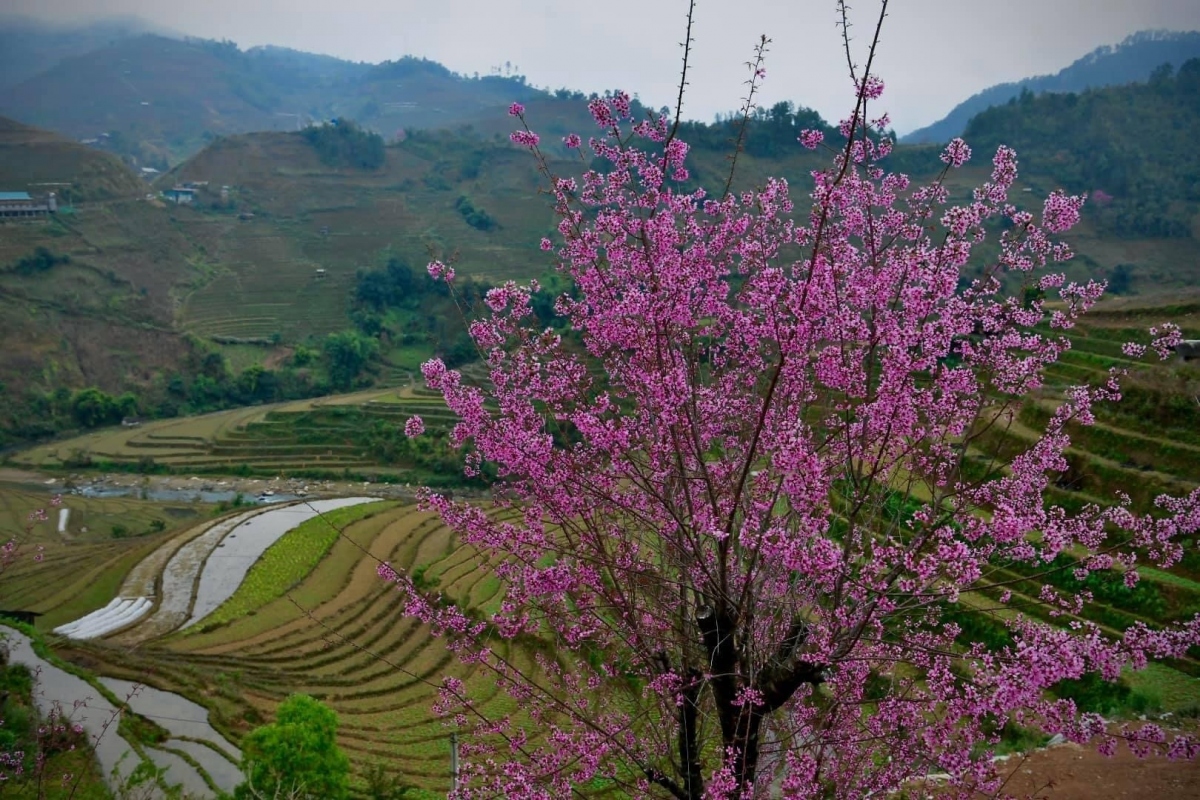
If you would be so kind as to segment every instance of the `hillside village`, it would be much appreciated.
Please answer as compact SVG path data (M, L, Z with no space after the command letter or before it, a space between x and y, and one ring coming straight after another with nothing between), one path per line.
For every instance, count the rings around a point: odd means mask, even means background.
M848 132L796 99L706 122L670 119L634 95L538 89L510 65L480 78L410 54L376 64L167 34L140 22L47 30L0 19L0 796L19 798L434 798L470 788L473 796L704 797L734 758L726 740L751 717L769 797L985 796L985 770L1008 792L1051 799L1200 797L1200 729L1200 527L1200 324L1200 33L1144 33L1096 50L1055 74L986 88L931 125L900 137L884 124ZM862 219L820 206L821 186L860 176L852 153L892 150L880 165L912 177L883 179L870 209L915 208L940 194L959 209L925 216L941 238L891 303L873 304L900 256L830 271L831 296L796 252L834 238L847 265L883 241ZM633 178L581 144L603 116L645 121L647 160ZM848 752L874 730L860 761L801 788L799 754ZM591 197L603 185L656 199L618 225ZM886 337L896 314L925 301L934 310L913 327L911 353ZM679 239L647 239L670 173ZM990 198L1005 172L991 158L1011 145L1021 163L1003 204ZM989 293L1009 298L959 330L944 322ZM748 648L761 627L781 641L740 663L726 647ZM917 244L881 210L889 254ZM873 417L900 371L907 382L891 417ZM752 622L717 607L762 592ZM1030 689L1037 658L1070 675ZM716 231L727 252L682 269ZM819 632L843 623L857 632L840 651ZM894 442L910 417L940 434ZM717 564L740 589L704 594ZM779 334L814 314L805 348ZM785 177L794 209L776 201L774 177ZM975 413L936 418L952 397ZM1076 659L1085 637L1115 644ZM1087 281L1105 281L1108 294L1093 304ZM955 163L956 136L976 153Z

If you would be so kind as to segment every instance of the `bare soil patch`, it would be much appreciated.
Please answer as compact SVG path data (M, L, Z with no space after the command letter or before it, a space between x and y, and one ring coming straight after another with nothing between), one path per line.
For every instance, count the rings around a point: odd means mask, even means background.
M1001 772L1010 778L1003 790L1005 794L1021 798L1029 797L1048 800L1114 800L1122 798L1135 798L1139 800L1194 800L1200 797L1200 763L1168 760L1164 757L1138 758L1123 747L1112 757L1101 756L1095 749L1069 743L1035 752L1025 757L1014 757L1005 762Z

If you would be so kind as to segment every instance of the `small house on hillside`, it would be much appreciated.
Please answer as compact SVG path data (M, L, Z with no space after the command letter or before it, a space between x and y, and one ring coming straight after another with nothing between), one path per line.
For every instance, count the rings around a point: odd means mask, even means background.
M196 189L182 186L176 186L163 192L162 195L167 201L179 204L192 204L195 200Z
M18 192L0 191L0 218L29 218L45 216L57 210L55 197L52 192L44 202L38 202L26 192Z

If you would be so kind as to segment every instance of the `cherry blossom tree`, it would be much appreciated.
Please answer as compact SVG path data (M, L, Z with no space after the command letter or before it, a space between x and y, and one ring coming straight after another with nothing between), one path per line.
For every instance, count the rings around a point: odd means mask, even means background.
M1042 588L1038 612L1007 606L1011 595L991 576L999 564L1044 568L1062 553L1079 555L1077 574L1118 568L1133 583L1140 561L1168 567L1181 557L1180 538L1200 530L1200 493L1158 500L1155 514L1136 513L1127 497L1071 512L1048 501L1047 490L1066 467L1067 423L1091 424L1093 405L1120 399L1119 370L1101 385L1071 387L1039 438L1009 459L994 459L995 437L1071 342L1064 335L1103 293L1103 282L1069 283L1057 266L1073 255L1058 237L1077 223L1084 198L1054 191L1035 214L1009 202L1019 161L1006 147L993 154L991 176L966 202L952 203L942 179L972 157L961 139L944 149L942 174L926 186L886 170L888 118L870 114L884 87L871 68L874 46L862 70L852 70L855 110L840 125L841 141L800 209L783 177L747 192L686 191L688 147L665 118L634 119L625 94L590 101L598 135L564 139L610 165L575 178L553 176L538 136L523 124L512 140L530 149L552 185L561 239L542 243L574 286L556 302L569 331L541 328L530 310L535 285L506 284L487 294L488 315L469 327L488 369L488 381L476 386L435 359L421 369L459 418L451 439L466 452L469 475L491 464L499 475L494 509L425 491L421 501L436 510L502 585L498 612L487 615L454 604L386 564L379 573L399 587L406 613L429 623L456 653L515 699L517 712L491 716L460 680L446 679L438 705L465 740L459 797L563 798L608 785L636 798L880 797L932 772L948 772L950 793L999 792L990 757L1006 720L1111 750L1122 737L1137 751L1194 758L1200 744L1149 725L1116 729L1049 692L1058 682L1094 673L1109 681L1151 659L1178 657L1200 641L1200 618L1170 629L1137 624L1117 636L1080 617L1088 597ZM987 615L1003 633L1002 647L968 640L961 623L966 612ZM1153 347L1128 346L1129 356L1168 355L1179 331L1167 325L1152 332ZM975 281L962 278L986 238L999 233L999 253ZM825 148L820 132L803 131L797 147ZM453 270L435 262L430 273L450 282ZM749 97L765 73L753 63Z

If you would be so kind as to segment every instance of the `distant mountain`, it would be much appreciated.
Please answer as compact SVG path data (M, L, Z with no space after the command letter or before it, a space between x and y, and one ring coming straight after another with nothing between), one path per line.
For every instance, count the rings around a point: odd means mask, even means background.
M109 19L86 25L58 25L28 18L0 16L0 89L22 82L52 67L59 62L153 30L150 24L134 17Z
M284 110L308 116L344 77L335 69L324 78L314 77L315 70L298 70L290 51L241 52L234 44L145 35L123 40L60 62L41 74L0 92L0 108L4 113L79 139L93 139L106 132L110 136L108 146L138 163L161 168L194 151L215 136L245 131L296 128L296 119L276 114ZM278 61L293 61L291 70L275 67ZM286 83L279 78L285 74L296 76Z
M901 137L901 143L915 144L928 143L941 144L963 133L972 117L988 108L1003 104L1027 91L1036 95L1047 92L1078 92L1088 89L1147 80L1154 70L1164 64L1169 63L1177 67L1189 59L1200 57L1200 32L1143 31L1130 36L1116 46L1101 46L1056 74L1034 77L1017 82L993 86L960 103L942 120Z
M164 168L188 157L217 136L256 131L293 130L313 121L347 116L391 139L403 128L454 127L490 114L500 116L511 101L545 94L525 85L523 77L464 77L435 62L407 57L374 66L277 47L258 47L243 51L230 42L143 35L122 39L57 62L33 77L0 89L0 112L81 139L96 139L100 133L110 134L105 146L141 165Z

